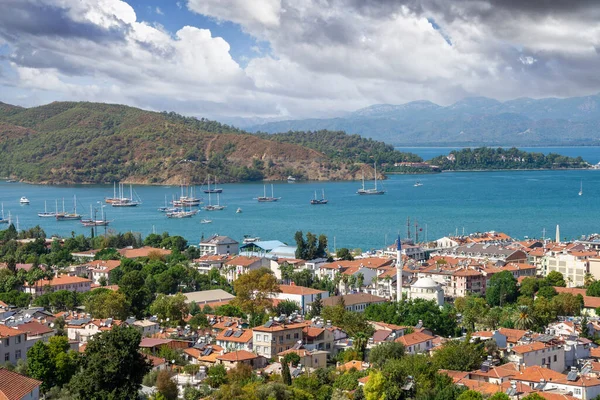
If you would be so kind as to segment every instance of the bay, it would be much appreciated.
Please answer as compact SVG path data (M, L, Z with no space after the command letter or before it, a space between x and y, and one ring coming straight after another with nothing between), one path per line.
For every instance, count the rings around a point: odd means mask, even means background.
M600 148L593 146L572 146L570 147L519 147L520 150L531 152L536 152L545 154L554 153L559 154L564 156L577 157L581 156L585 160L592 164L596 164L600 162ZM396 149L401 151L415 153L425 160L429 160L440 155L447 155L453 150L460 150L466 147L397 147ZM487 146L491 148L495 146Z
M182 235L192 244L197 244L201 238L219 233L242 241L244 235L258 236L265 240L279 240L292 244L295 231L300 230L329 236L330 246L369 249L379 248L392 243L399 232L405 238L407 217L420 225L419 240L432 240L449 234L492 230L501 231L518 238L541 237L544 228L548 237L554 237L555 227L560 224L561 236L571 238L600 231L600 172L595 170L575 171L454 172L431 175L392 175L382 184L388 192L382 196L360 196L355 193L361 182L320 182L274 183L275 195L282 199L275 203L258 203L255 198L263 193L263 183L223 184L221 203L228 207L222 211L202 211L193 218L174 220L157 211L166 199L179 194L179 188L174 186L133 186L144 202L137 208L105 208L110 223L109 230L119 232L134 231L145 236L152 232ZM4 203L5 215L10 211L14 222L18 216L20 229L26 229L39 224L50 235L90 234L90 228L83 228L79 222L39 218L36 212L43 211L45 199L50 210L54 210L56 198L61 203L64 196L67 210L72 209L73 195L77 195L78 211L84 215L89 214L90 203L98 207L98 202L113 195L113 186L49 186L1 182L0 187L0 202ZM313 206L308 203L315 191L319 197L322 189L330 202L326 205ZM19 206L20 196L27 196L32 203L28 206ZM199 224L202 218L213 219L213 224ZM581 181L583 185L583 196L577 196ZM414 187L416 180L422 181L423 186ZM244 210L240 215L235 212L238 207ZM105 228L98 228L100 234Z

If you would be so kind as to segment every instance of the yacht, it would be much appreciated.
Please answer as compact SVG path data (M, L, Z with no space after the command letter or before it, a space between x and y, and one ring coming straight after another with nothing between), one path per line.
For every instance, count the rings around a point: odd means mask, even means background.
M242 213L243 212L241 208L237 208L236 213Z
M274 191L272 183L271 186L271 195L269 198L266 194L266 185L264 185L264 192L263 196L257 198L258 202L275 202L279 200L281 198L277 197L274 197Z
M296 182L296 178L290 175L290 176L287 177L287 182L290 183L294 183Z
M414 185L414 187L419 187L424 185L419 181L417 181Z
M207 219L203 219L199 222L202 224L207 224L212 223L212 220Z
M38 216L42 218L51 218L55 217L57 213L55 212L48 212L47 209L47 205L45 200L44 205L45 205L44 212L38 212Z
M23 205L29 205L30 203L29 199L28 199L24 196L23 195L20 199L20 204Z
M314 199L311 199L310 204L313 205L320 205L327 204L328 202L327 198L326 200L324 194L324 189L322 192L322 198L320 199L317 198L316 190L315 193Z
M379 189L378 190L377 183L377 176L376 161L374 164L374 186L373 188L365 189L365 186L364 175L363 173L362 182L362 188L360 188L357 192L357 194L362 195L381 195L385 194L385 190Z

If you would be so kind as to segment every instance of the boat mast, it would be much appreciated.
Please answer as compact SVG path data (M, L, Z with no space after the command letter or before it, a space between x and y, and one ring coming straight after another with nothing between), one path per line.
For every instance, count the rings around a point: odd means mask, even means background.
M365 188L364 173L364 171L365 170L361 171L362 175L362 189L364 192Z
M116 197L116 181L114 181L113 184L113 199L117 198Z
M272 188L271 192L272 190L272 196L270 197L274 198L274 191L273 184L271 184L271 190Z
M374 181L375 186L375 190L377 190L377 175L376 160L374 163L375 178Z
M132 186L130 183L130 200L133 201L133 195Z

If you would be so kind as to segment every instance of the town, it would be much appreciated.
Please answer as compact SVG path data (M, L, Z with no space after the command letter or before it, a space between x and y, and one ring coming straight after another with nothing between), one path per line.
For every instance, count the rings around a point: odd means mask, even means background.
M595 238L562 243L558 226L555 240L539 239L516 240L498 231L443 238L426 244L398 237L395 244L371 254L354 254L346 248L329 254L326 236L297 232L295 245L249 237L240 243L230 237L214 235L190 246L182 237L152 234L145 238L130 233L96 237L47 238L40 228L19 232L12 225L0 233L0 351L0 392L7 398L57 399L105 397L167 399L228 398L377 399L428 396L465 399L498 398L592 399L600 395L600 339L600 280L600 241Z

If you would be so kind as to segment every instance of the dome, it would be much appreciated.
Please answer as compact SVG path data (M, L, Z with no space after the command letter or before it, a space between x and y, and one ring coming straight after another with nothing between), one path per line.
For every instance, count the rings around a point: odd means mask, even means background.
M440 287L439 283L438 283L431 278L427 277L423 278L419 278L411 287L418 288L430 289L434 289L436 290Z

